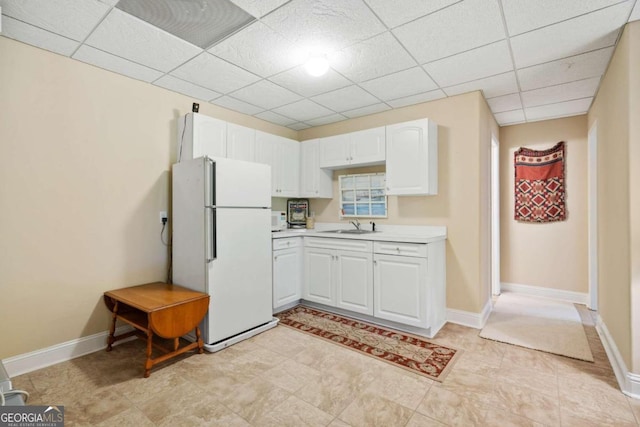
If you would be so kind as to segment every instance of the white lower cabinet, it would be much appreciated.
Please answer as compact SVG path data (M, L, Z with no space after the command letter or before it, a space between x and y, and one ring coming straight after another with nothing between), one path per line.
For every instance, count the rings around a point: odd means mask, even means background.
M374 242L374 317L429 330L428 336L433 337L446 321L446 288L445 251L444 240L427 244L396 242Z
M446 322L446 297L445 242L420 243L391 242L306 236L274 240L274 309L284 306L300 299L369 316L395 324L418 328L415 332L433 337Z
M302 237L293 237L295 238L278 239L273 241L273 308L275 309L300 300L302 295L302 272L301 268L302 262Z
M428 327L427 320L427 311L426 290L424 284L426 282L427 262L426 258L420 258L390 255L374 254L374 273L375 291L374 316L388 320L423 328Z
M373 303L374 299L373 294L373 273L372 269L373 253L337 251L336 258L336 306L343 309L364 314L374 315Z
M373 315L373 293L372 242L356 240L316 238L305 238L304 261L304 284L303 299L310 301L341 308L355 312Z

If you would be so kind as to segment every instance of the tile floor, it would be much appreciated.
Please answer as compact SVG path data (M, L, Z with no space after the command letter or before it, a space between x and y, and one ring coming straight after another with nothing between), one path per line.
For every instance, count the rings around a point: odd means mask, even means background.
M14 378L14 387L30 391L30 404L60 404L65 406L66 425L145 426L161 425L182 426L356 426L413 427L436 426L640 426L640 401L628 398L621 393L588 311L582 307L581 313L596 363L583 362L482 339L474 329L447 323L434 340L462 349L464 353L444 381L439 383L297 331L281 326L215 354L191 355L155 368L148 379L142 378L144 346L141 341L124 342L109 353L102 351Z

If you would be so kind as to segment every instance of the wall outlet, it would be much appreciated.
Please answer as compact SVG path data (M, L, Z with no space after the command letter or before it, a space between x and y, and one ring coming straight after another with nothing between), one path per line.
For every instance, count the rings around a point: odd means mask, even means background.
M160 223L163 224L164 222L164 220L168 220L168 216L166 211L160 211L159 215L160 217Z

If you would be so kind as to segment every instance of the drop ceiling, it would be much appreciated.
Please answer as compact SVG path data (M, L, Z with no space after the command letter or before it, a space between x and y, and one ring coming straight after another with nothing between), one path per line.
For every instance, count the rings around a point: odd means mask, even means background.
M313 0L121 0L30 0L0 0L2 11L2 31L1 35L189 96L196 101L204 101L298 130L371 114L481 89L500 126L587 113L625 23L640 19L640 0ZM331 62L329 72L321 77L310 77L301 66L311 51L325 53Z

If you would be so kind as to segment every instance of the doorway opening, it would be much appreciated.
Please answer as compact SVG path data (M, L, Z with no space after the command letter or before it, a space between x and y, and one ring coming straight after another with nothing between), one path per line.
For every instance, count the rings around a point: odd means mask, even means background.
M492 134L491 147L491 283L492 295L499 296L501 291L500 286L500 187L499 180L500 176L499 169L500 171L499 141Z

